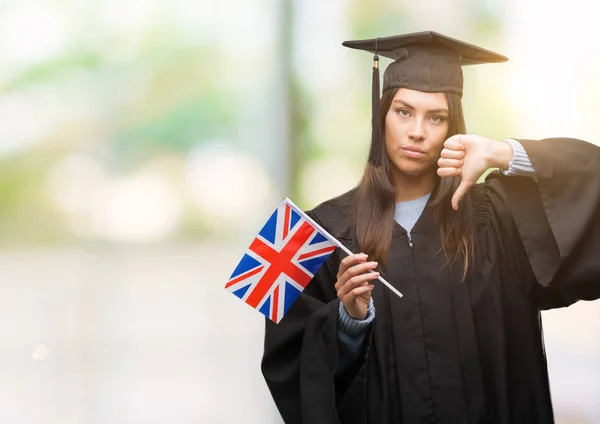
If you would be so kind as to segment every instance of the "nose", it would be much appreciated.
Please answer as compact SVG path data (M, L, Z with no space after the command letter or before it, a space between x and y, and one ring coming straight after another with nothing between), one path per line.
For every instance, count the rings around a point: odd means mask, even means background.
M411 140L416 141L423 141L426 135L424 129L424 127L423 123L421 119L414 119L413 124L410 128L408 132L408 135Z

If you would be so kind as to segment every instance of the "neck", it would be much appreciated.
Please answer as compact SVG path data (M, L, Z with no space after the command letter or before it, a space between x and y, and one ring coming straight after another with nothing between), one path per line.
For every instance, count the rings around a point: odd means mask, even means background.
M394 176L394 185L396 189L396 193L395 202L403 202L417 199L431 193L434 189L437 183L437 175L434 173L428 173L417 176L406 175L398 172Z

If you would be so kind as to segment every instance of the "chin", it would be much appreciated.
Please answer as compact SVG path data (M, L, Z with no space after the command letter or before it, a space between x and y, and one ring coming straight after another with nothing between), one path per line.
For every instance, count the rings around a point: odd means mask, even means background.
M413 176L419 176L426 173L431 168L424 163L420 163L413 161L402 161L395 165L398 171L403 174Z
M417 177L434 172L437 170L432 164L414 161L402 161L398 163L393 164L399 173L412 177Z
M399 169L400 173L413 177L418 177L423 175L427 173L426 171L428 171L425 169Z

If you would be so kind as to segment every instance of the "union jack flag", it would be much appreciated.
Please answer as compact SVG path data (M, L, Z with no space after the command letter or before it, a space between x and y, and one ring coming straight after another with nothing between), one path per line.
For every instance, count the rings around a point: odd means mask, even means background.
M276 323L281 320L292 304L308 284L327 258L336 248L335 244L309 221L310 219L286 198L271 216L252 243L235 269L225 287L229 291Z

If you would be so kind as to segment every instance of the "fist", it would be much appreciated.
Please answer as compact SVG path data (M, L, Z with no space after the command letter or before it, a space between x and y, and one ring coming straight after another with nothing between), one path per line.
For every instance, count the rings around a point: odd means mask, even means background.
M362 320L366 318L368 311L368 307L371 296L371 291L375 286L368 282L379 277L379 273L374 271L378 264L377 262L367 262L367 254L353 254L348 256L341 261L335 286L337 296L344 305L345 309L352 318Z
M439 167L437 173L440 177L461 177L461 182L452 198L452 206L454 210L458 210L459 203L469 190L478 180L487 169L495 167L506 169L513 156L512 148L508 143L498 141L475 135L455 135L446 140L438 163Z

